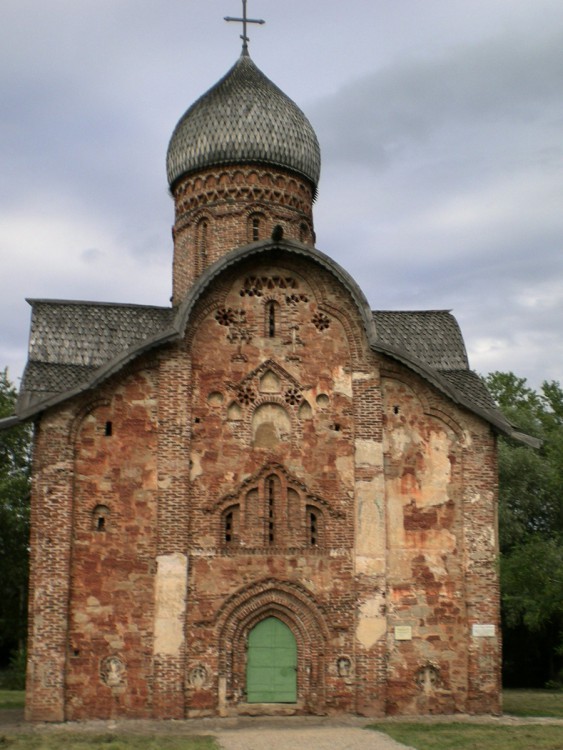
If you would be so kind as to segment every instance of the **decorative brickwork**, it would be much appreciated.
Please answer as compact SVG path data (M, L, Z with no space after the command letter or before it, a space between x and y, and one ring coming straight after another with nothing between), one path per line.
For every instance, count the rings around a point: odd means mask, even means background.
M30 720L51 721L122 717L177 719L197 716L284 713L422 714L500 711L496 439L492 428L511 430L468 365L459 328L449 312L372 314L359 288L338 266L314 249L312 206L320 164L316 138L301 112L243 56L231 72L180 121L169 150L169 176L175 203L173 309L35 301L30 356L21 408L24 418L36 417L33 465L29 659L26 715ZM281 669L296 669L288 693L254 691L249 645L263 624L286 635L295 667L280 663L272 644L261 645L267 680L275 685ZM238 96L253 101L253 117L231 120ZM237 134L228 147L245 163L228 165L221 139Z
M226 268L197 300L184 339L149 354L99 388L93 399L85 395L44 416L37 431L33 507L32 625L28 717L47 720L121 716L181 717L277 711L276 705L248 703L246 692L246 646L250 631L265 618L276 617L292 631L297 647L297 699L289 710L302 713L354 712L366 715L499 711L499 670L495 439L485 421L455 406L417 374L367 347L362 320L347 290L330 273L309 260L278 252L274 261L267 256ZM267 303L277 304L272 327Z
M284 236L310 245L314 244L314 236L312 209L313 189L308 181L294 174L271 167L244 165L207 170L185 177L174 186L174 195L176 215L174 227L174 283L173 296L174 304L179 304L197 277L210 265L232 249L260 239L270 238L275 227L282 227Z

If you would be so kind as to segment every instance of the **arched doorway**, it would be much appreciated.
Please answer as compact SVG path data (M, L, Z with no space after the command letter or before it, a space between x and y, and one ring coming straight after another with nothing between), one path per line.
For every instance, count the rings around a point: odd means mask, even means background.
M248 640L246 682L247 702L252 703L295 703L297 699L297 646L295 637L287 625L275 617L268 617L257 624L249 633Z

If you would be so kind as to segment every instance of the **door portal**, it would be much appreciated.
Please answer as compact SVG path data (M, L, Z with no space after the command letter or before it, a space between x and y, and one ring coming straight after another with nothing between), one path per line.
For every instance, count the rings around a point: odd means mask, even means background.
M248 642L247 675L247 702L252 703L295 703L297 699L297 648L295 638L289 627L275 617L269 617L256 625L249 634Z

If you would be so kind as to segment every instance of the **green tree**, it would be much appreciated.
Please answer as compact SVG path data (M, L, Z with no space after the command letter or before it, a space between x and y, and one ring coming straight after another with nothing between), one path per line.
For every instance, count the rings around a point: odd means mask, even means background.
M29 425L17 425L0 432L0 590L2 594L0 598L0 664L5 667L10 657L25 647L27 612L29 514L30 474L30 442L31 434ZM0 375L0 419L13 415L17 394L10 380L6 369Z
M499 508L504 654L504 675L507 683L524 686L541 685L548 681L563 681L563 392L558 382L544 382L539 393L530 388L525 380L510 373L495 372L486 377L485 381L497 404L508 418L523 431L540 439L541 447L536 450L502 437L499 442Z

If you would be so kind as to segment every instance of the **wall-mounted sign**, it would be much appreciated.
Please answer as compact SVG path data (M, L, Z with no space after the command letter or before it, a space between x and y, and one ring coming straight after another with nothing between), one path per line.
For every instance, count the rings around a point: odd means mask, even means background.
M494 624L472 624L472 637L496 637L496 628Z
M395 640L402 641L407 641L412 640L412 626L395 626L394 630Z

